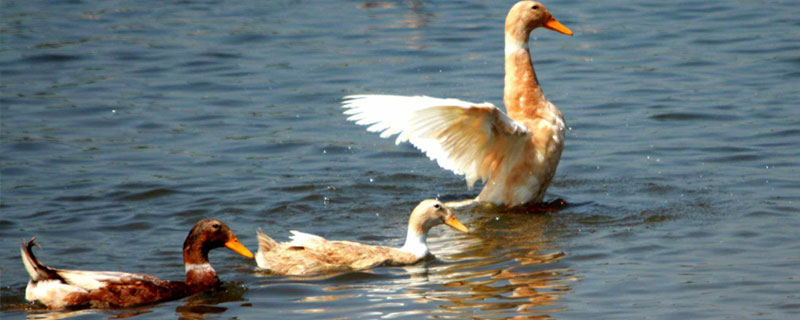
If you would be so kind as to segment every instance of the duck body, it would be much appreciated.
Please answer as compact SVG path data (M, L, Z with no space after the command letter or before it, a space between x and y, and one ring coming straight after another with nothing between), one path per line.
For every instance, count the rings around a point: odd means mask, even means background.
M258 234L259 244L259 250L256 255L256 261L260 268L268 270L272 273L286 275L306 275L363 270L381 266L397 266L414 264L425 258L392 247L368 245L349 241L331 241L315 235L290 230L292 242L278 243L259 230Z
M39 302L51 309L100 308L124 308L177 299L199 292L217 288L220 282L215 271L208 263L207 255L209 250L224 246L242 255L252 258L253 256L236 238L227 226L217 220L209 219L198 222L192 230L184 243L184 260L186 268L186 281L170 281L144 274L108 271L65 270L50 267L40 262L33 254L32 248L39 245L32 239L21 247L22 261L31 278L26 288L26 300Z
M460 231L467 232L466 228L454 217L452 211L438 200L425 200L416 207L411 215L405 245L400 248L370 245L348 241L331 241L315 235L292 231L291 242L279 243L258 230L259 248L256 254L256 261L259 267L272 273L284 275L304 275L363 270L381 266L399 266L415 264L423 260L430 254L426 245L427 233L430 228L439 224L446 224Z
M573 33L553 18L543 5L532 1L521 1L514 5L507 16L505 28L505 69L504 102L508 114L489 103L475 103L452 99L441 99L422 96L355 95L346 97L343 105L351 121L368 126L368 131L380 132L383 139L398 133L396 143L410 142L442 167L465 176L470 189L478 179L484 181L484 188L475 199L452 204L456 206L477 202L487 202L502 206L513 206L541 202L558 166L564 145L565 123L561 112L545 98L533 68L528 41L531 31L541 26L569 35Z

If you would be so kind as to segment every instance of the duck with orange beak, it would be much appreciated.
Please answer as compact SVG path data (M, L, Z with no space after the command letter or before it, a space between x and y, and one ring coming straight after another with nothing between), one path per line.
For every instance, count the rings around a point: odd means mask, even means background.
M560 111L545 98L532 64L528 40L532 31L541 27L571 36L573 32L556 20L542 4L534 1L520 1L511 8L505 22L505 70L504 103L508 114L489 103L475 103L452 99L442 99L423 96L361 95L346 96L343 104L350 121L366 126L370 132L379 132L382 139L397 134L396 143L409 142L445 169L464 176L470 189L478 179L484 181L483 189L476 198L447 204L455 208L462 208L482 202L509 207L541 202L553 178L563 150L566 124Z
M198 221L184 241L183 252L186 275L186 281L170 281L143 274L107 271L68 270L52 268L40 262L33 254L32 247L40 245L32 239L23 245L21 252L24 265L31 278L26 289L26 297L28 301L41 303L51 309L76 308L123 308L177 299L196 293L217 288L220 282L215 271L210 265L208 259L209 250L224 247L250 259L254 257L251 251L241 244L230 229L221 221L212 219Z
M289 275L305 275L362 270L380 266L400 266L414 264L421 261L430 254L427 245L427 233L433 227L443 224L462 232L468 232L467 228L458 220L450 209L438 200L424 200L413 210L409 219L406 240L403 247L397 248L364 244L348 241L331 241L315 235L292 231L291 242L279 243L258 230L259 248L255 258L259 267L274 274Z

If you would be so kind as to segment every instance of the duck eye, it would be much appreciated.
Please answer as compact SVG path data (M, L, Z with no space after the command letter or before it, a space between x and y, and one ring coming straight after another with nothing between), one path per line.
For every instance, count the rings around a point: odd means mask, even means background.
M532 8L534 10L538 10L539 8L539 6L537 5L533 5Z
M440 209L441 207L441 205L437 203L436 205L435 203L433 207L437 209Z
M213 223L212 227L215 229L219 229L220 227L220 225L215 223L214 225Z

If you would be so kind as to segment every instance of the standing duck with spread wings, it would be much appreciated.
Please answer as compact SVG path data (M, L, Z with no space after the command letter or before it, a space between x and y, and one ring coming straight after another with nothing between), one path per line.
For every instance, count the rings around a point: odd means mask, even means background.
M380 132L383 139L398 134L396 144L408 141L444 168L465 176L470 189L479 178L485 182L484 188L475 199L448 204L455 207L461 207L480 202L487 202L508 207L540 202L555 173L564 145L565 124L561 112L545 98L533 68L528 44L531 31L541 26L570 36L573 32L554 19L544 6L534 1L520 1L512 7L505 21L505 76L504 101L508 115L490 103L479 104L453 99L442 99L423 96L357 95L345 97L343 105L351 121L367 126L369 132Z

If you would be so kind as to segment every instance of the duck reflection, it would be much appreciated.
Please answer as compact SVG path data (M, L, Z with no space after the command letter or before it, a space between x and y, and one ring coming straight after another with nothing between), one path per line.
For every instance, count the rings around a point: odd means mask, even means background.
M151 313L154 306L145 306L125 309L115 310L84 309L78 310L48 310L43 308L31 309L27 315L27 320L55 320L75 318L81 317L86 318L99 315L104 315L111 319L119 319L135 317Z
M428 243L437 256L419 264L403 267L384 267L365 271L302 277L290 277L262 274L264 291L287 290L287 300L301 305L293 305L293 312L323 314L331 317L356 314L372 317L388 317L418 315L436 318L464 318L475 319L504 318L546 318L564 309L559 303L561 297L571 292L576 279L574 272L561 260L566 254L558 250L559 230L567 230L548 214L534 214L478 208L471 212L459 212L459 217L469 221L470 234L452 232L436 233L429 236ZM342 300L355 299L369 299L370 305L350 305ZM292 292L300 293L292 298Z
M437 244L444 247L436 249L442 260L449 263L431 267L426 277L441 279L440 285L441 289L415 292L427 300L437 302L441 308L456 313L465 313L470 318L495 317L499 315L509 316L538 317L562 310L558 305L559 297L569 293L576 278L573 271L559 262L566 254L556 249L553 239L558 234L547 230L560 229L548 214L522 214L516 211L502 211L491 208L478 208L475 220L468 224L474 232ZM455 246L447 246L454 242L460 244Z
M87 310L61 311L53 311L42 309L39 310L33 310L28 313L26 318L29 320L56 320L72 318L76 317L99 313L97 310Z
M419 50L426 48L422 43L425 35L424 30L430 23L435 16L433 13L427 11L424 7L424 1L412 0L401 3L409 10L399 15L393 9L387 13L381 13L378 9L392 9L396 8L396 2L376 1L372 1L364 2L357 7L361 9L365 9L370 17L385 19L388 15L393 23L384 25L380 28L404 29L417 30L417 32L410 34L405 37L397 39L406 44L408 49ZM363 30L366 32L372 32L372 30Z
M204 319L211 315L214 319L229 308L215 305L229 302L244 301L244 295L247 290L243 284L235 282L226 283L219 289L200 293L186 298L183 304L176 308L176 312L180 315L179 319ZM105 315L109 318L116 319L122 319L140 316L152 313L154 309L164 305L164 303L128 308L103 310L93 309L69 310L49 310L42 306L25 303L17 305L13 305L7 310L19 309L28 311L27 319L34 320L50 320L65 319L95 315Z
M179 319L184 320L204 319L210 316L214 319L229 309L216 305L228 302L245 301L244 295L247 289L243 284L234 282L224 283L222 287L218 290L203 292L187 298L184 304L176 308L176 313L180 314Z
M404 14L396 20L396 27L402 27L412 29L424 28L430 23L433 13L427 12L424 8L424 2L418 0L404 1L403 4L409 8L409 12ZM392 9L396 8L396 4L393 2L377 1L367 1L369 2L364 2L358 5L358 8L363 9Z

